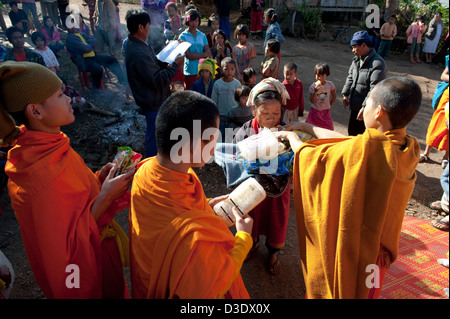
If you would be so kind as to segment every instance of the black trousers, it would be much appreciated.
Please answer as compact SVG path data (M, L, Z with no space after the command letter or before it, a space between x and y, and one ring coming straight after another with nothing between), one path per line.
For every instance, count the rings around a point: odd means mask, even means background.
M365 126L364 121L361 121L357 119L360 110L351 110L350 117L348 125L348 135L351 136L356 136L356 135L364 133L365 129Z
M124 84L125 82L125 76L123 71L117 59L111 56L101 55L97 54L93 57L84 58L85 66L85 70L91 74L92 78L92 83L94 88L100 88L102 76L103 76L103 70L102 66L107 68L116 75L119 83Z

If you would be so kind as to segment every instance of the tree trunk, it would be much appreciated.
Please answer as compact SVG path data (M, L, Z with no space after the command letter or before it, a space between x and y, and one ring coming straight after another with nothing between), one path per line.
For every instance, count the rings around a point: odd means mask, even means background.
M398 0L386 0L386 4L385 13L384 17L387 22L390 17L392 15L394 15L398 13Z

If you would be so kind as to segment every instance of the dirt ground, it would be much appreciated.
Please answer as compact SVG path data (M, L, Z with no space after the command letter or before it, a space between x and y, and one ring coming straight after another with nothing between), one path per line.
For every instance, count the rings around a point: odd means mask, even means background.
M125 90L113 80L113 83L106 82L107 91L100 94L93 94L89 89L82 93L86 98L98 107L117 113L117 117L110 117L87 111L77 114L75 123L61 129L70 137L72 146L85 160L86 164L94 170L99 169L110 160L115 146L130 145L137 151L143 152L143 143L145 132L145 123L135 104L125 105ZM251 297L261 299L304 299L305 289L301 271L295 221L295 214L292 201L285 248L280 251L281 272L276 275L270 275L266 269L268 254L263 244L244 264L241 272ZM305 40L288 36L282 46L282 64L292 60L299 65L298 78L303 82L305 95L314 78L313 70L315 64L321 61L329 63L331 70L330 79L336 86L339 93L342 89L353 55L349 46L328 40L326 34L321 34L321 40ZM20 230L10 205L6 187L0 190L0 204L4 210L0 218L0 250L11 260L16 276L14 287L10 299L38 299L44 297L34 279L21 241ZM411 65L406 54L394 53L386 60L389 76L407 76L418 82L423 90L423 103L419 112L406 131L418 139L423 151L425 148L425 140L428 124L432 114L431 101L433 93L443 70L442 66L422 64ZM418 164L416 187L404 214L428 220L439 218L440 214L428 208L430 202L440 199L442 192L439 180L443 170L440 165L443 153L433 149L429 163ZM222 170L214 163L197 170L207 196L213 197L229 193ZM345 134L349 115L349 111L343 108L340 93L331 111L336 130ZM81 92L76 70L64 52L61 59L61 74L72 85ZM124 17L127 10L138 6L120 3L122 35L123 39L127 34ZM258 67L263 57L263 40L248 40L256 45L257 55L253 65ZM116 217L124 229L128 230L128 211L123 211ZM233 13L230 19L231 27L233 31L238 13ZM121 43L116 43L117 55L122 63ZM80 6L82 15L88 17L88 8ZM309 104L305 98L305 120L309 110ZM4 37L4 33L0 33L0 41L9 46ZM205 32L207 28L205 21L199 29ZM81 0L71 0L71 4L80 4ZM237 39L231 39L232 46L237 43ZM5 14L5 19L9 24L9 18ZM279 79L283 79L281 71Z

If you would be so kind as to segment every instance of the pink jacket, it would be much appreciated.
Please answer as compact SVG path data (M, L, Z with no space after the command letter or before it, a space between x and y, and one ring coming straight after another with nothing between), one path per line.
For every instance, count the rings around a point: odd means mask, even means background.
M407 38L407 43L410 44L413 42L413 35L416 28L420 28L418 34L417 39L417 43L421 43L422 41L422 34L425 33L426 29L425 25L423 24L419 26L420 25L416 22L413 22L408 28L406 32Z
M56 42L60 42L60 35L56 27L53 27L53 32L50 36L48 33L45 27L42 27L40 31L43 33L46 39L46 45L51 41L55 40Z

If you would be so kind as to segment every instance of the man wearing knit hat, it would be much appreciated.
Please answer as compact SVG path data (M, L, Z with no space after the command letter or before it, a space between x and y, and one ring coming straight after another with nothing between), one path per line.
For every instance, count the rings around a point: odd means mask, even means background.
M114 177L117 166L109 163L96 175L86 166L83 160L70 146L69 138L60 131L60 127L71 123L75 120L69 97L63 93L61 80L50 70L36 63L8 61L0 64L0 146L14 145L9 152L5 170L9 178L8 187L12 207L21 230L22 240L36 280L46 298L127 298L128 292L123 274L122 264L127 263L128 249L127 236L114 220L114 215L129 205L128 188L132 181L133 171Z
M348 134L355 136L364 133L365 127L362 116L366 101L372 88L379 82L386 78L387 71L385 61L376 52L371 46L372 41L367 31L358 31L353 36L350 43L353 52L355 56L349 69L345 84L342 90L343 102L344 109L350 106L350 117L348 127Z

